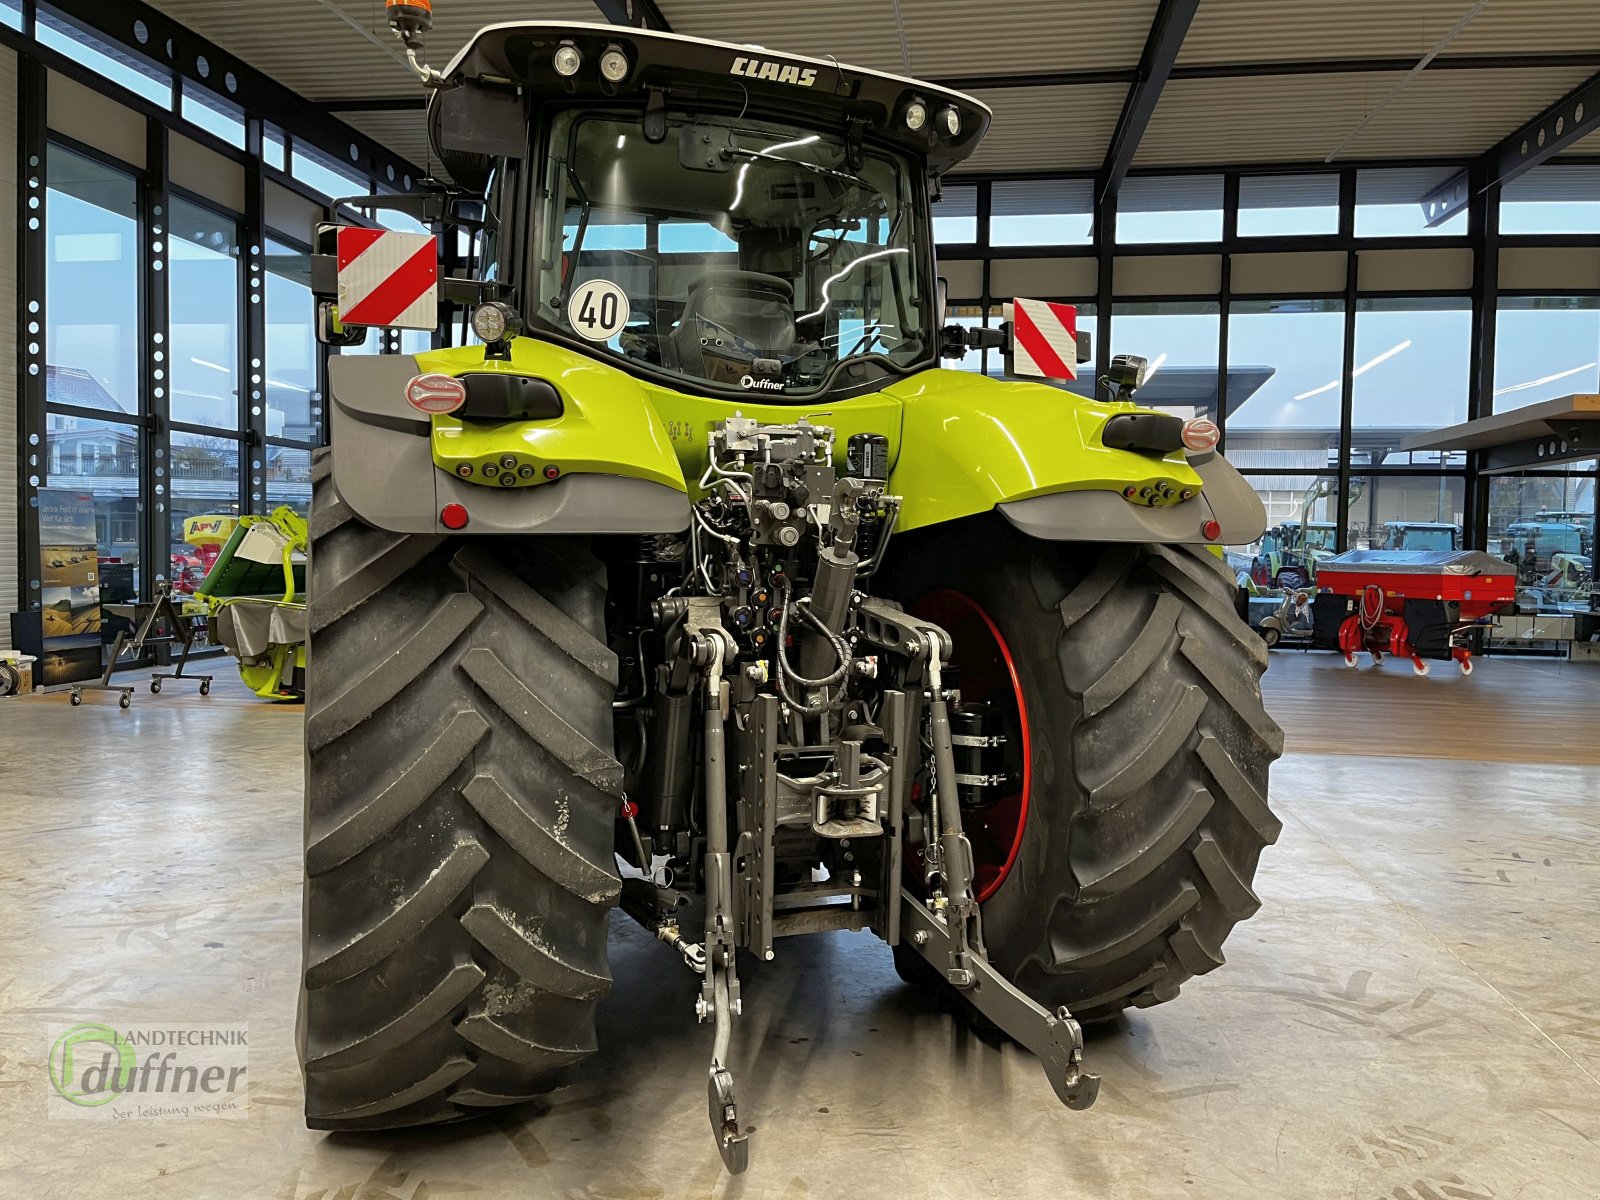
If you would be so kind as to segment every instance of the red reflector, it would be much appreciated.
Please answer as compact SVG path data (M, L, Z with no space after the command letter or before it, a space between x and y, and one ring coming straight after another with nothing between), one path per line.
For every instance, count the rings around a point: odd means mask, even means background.
M446 505L441 509L439 518L442 525L451 530L460 530L468 524L469 516L465 507L457 503L451 503Z
M543 473L546 479L553 480L559 476L560 470L558 466L554 464L550 464L545 467Z
M1184 422L1181 433L1181 439L1185 447L1192 451L1202 452L1214 449L1220 438L1220 431L1216 423L1206 418L1195 418Z
M1214 519L1209 519L1201 525L1201 531L1204 537L1209 541L1213 541L1217 540L1221 532L1220 524Z
M421 412L431 414L446 414L454 411L464 403L466 398L466 389L459 379L440 373L427 373L415 376L406 384L405 397L411 406Z

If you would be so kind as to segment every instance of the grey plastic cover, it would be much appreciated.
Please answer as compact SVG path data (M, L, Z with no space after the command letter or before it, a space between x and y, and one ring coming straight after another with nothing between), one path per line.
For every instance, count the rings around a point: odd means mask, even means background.
M1484 575L1515 575L1515 568L1503 560L1482 551L1464 550L1454 551L1352 550L1324 561L1319 567L1319 572L1344 569L1360 571L1365 574L1406 573L1417 574L1421 573L1475 576Z
M273 646L301 644L307 639L307 619L305 605L267 600L238 599L225 604L217 611L215 619L218 638L229 651L244 662L262 658Z
M1215 453L1188 459L1205 484L1199 498L1170 506L1153 507L1131 504L1116 493L1103 491L1060 492L999 504L998 510L1021 532L1040 539L1083 541L1220 545L1244 545L1256 541L1266 528L1266 511L1260 498L1232 466ZM1221 528L1218 537L1208 540L1202 530L1207 520L1216 520Z
M438 519L445 505L460 504L469 513L468 534L641 534L678 532L687 527L690 515L687 494L660 484L631 477L577 473L531 487L496 489L468 483L434 466L429 422L404 399L405 384L420 371L414 357L406 355L335 357L329 360L334 487L342 500L368 524L400 534L449 534Z

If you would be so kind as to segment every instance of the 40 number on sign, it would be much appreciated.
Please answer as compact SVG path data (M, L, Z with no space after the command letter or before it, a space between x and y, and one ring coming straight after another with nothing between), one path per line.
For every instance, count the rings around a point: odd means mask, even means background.
M607 280L588 280L575 288L567 306L568 322L579 335L589 340L599 342L607 341L621 332L629 319L630 308L627 296L621 287Z

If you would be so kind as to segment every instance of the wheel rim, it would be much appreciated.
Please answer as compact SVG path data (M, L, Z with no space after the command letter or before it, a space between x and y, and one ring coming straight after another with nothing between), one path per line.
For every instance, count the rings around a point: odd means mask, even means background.
M951 665L957 667L964 701L986 700L1003 709L1008 731L1014 731L1021 745L1021 784L1016 790L988 808L962 811L963 829L972 845L974 861L974 892L980 904L994 894L1016 863L1031 799L1032 767L1031 735L1024 694L1010 648L992 617L973 598L952 589L928 594L911 606L914 614L936 623L950 633L955 647Z

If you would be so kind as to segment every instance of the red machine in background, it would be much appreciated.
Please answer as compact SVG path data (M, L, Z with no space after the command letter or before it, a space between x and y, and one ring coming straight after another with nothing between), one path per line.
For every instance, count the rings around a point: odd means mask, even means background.
M1324 561L1318 572L1313 647L1339 650L1353 667L1360 652L1370 653L1375 663L1388 654L1409 659L1418 675L1428 673L1428 659L1455 660L1465 675L1472 672L1470 632L1515 606L1516 570L1504 561L1481 551L1431 551L1355 550Z

